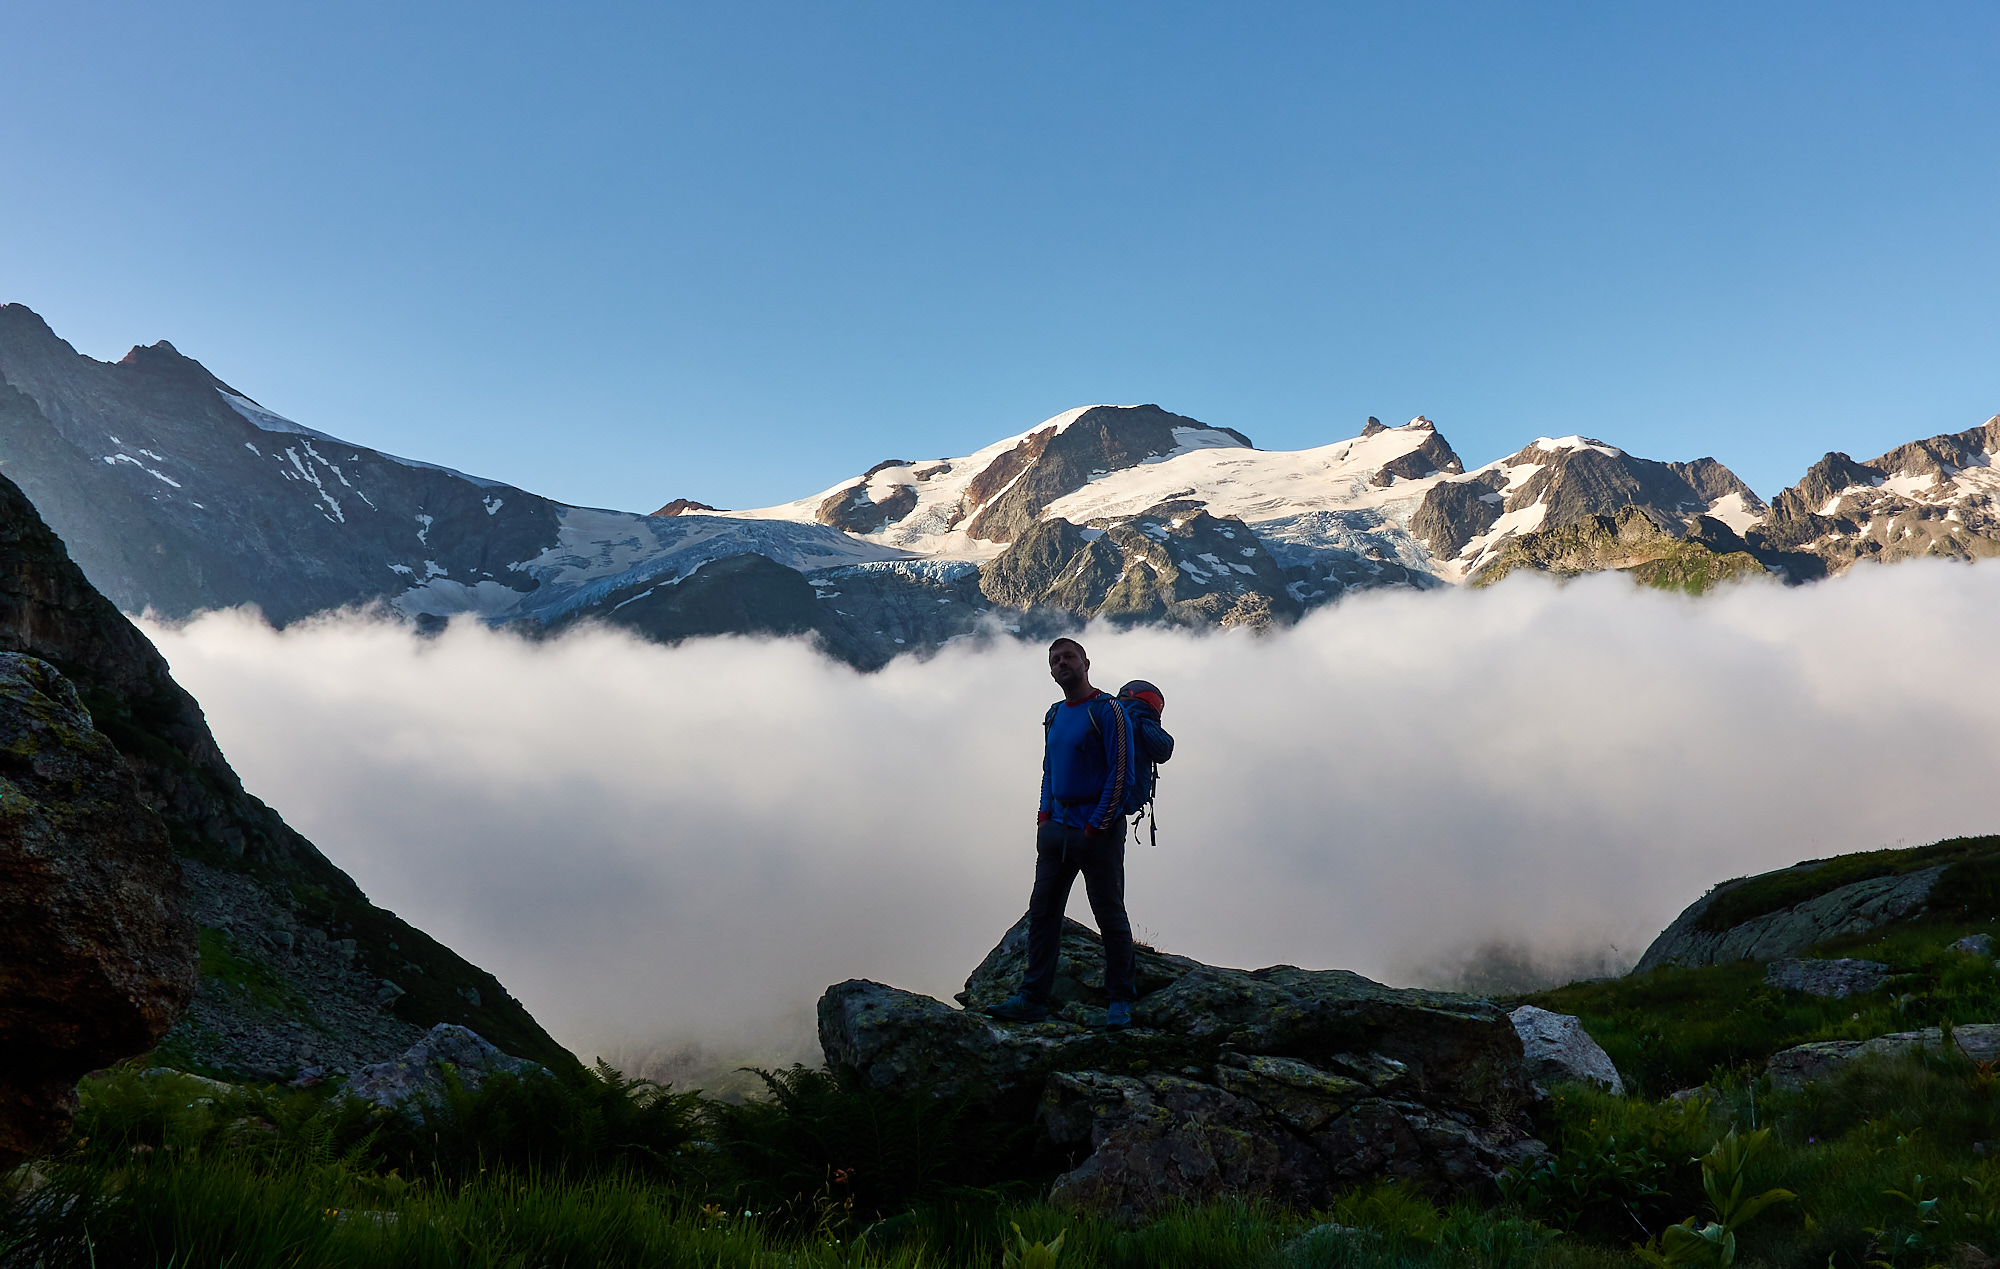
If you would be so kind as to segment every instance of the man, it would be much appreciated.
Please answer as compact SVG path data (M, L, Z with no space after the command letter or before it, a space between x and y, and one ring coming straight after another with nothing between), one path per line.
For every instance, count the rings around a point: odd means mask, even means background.
M1064 693L1064 700L1050 710L1046 729L1035 877L1029 910L1028 957L1021 991L986 1012L995 1018L1022 1022L1043 1021L1056 977L1062 921L1074 880L1081 873L1104 946L1108 1028L1129 1027L1135 993L1134 947L1124 901L1125 822L1121 811L1133 738L1125 712L1089 682L1089 661L1081 643L1061 637L1048 647L1050 674Z

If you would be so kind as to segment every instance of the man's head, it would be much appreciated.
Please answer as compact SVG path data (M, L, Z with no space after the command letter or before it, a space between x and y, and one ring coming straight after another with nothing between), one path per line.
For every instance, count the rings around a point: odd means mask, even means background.
M1073 639L1062 637L1053 641L1047 650L1051 676L1064 691L1067 697L1075 697L1080 690L1088 687L1089 661L1082 645Z

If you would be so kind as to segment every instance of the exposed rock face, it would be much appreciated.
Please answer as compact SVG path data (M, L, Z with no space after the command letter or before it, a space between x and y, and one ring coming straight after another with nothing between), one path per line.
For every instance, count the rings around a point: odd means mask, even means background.
M159 815L144 803L136 778L109 739L97 730L69 681L43 660L16 653L0 653L0 1170L61 1134L75 1111L75 1081L88 1071L150 1050L179 1015L195 989L199 969L194 927L185 911L186 890Z
M1522 1112L1532 1094L1522 1070L1521 1041L1505 1015L1489 1002L1465 996L1388 988L1345 971L1231 970L1143 950L1133 1030L1109 1033L1073 1022L1102 1018L1101 953L1088 929L1066 922L1056 1018L1040 1024L1004 1024L887 986L854 979L830 988L820 1002L820 1037L830 1066L851 1068L877 1087L908 1096L968 1095L1004 1116L1032 1111L1050 1142L1090 1155L1058 1183L1057 1194L1093 1208L1136 1215L1168 1202L1230 1194L1315 1206L1362 1179L1399 1176L1440 1190L1481 1183L1537 1149ZM1018 924L969 979L962 1000L985 1003L1018 985L1024 931Z
M1636 457L1599 441L1577 437L1542 441L1473 472L1433 484L1411 521L1412 531L1427 542L1433 554L1465 577L1480 576L1514 547L1507 569L1524 566L1558 572L1640 565L1664 552L1634 553L1634 547L1663 538L1674 543L1691 536L1716 555L1745 547L1720 519L1708 527L1695 527L1694 520L1704 515L1729 516L1746 525L1767 509L1755 493L1713 458L1664 463ZM1624 562L1598 562L1598 554L1607 551Z
M1606 1053L1586 1031L1576 1017L1524 1005L1508 1015L1522 1042L1527 1075L1539 1085L1562 1081L1594 1082L1620 1096L1625 1091L1622 1078Z
M390 1109L408 1105L415 1109L440 1099L445 1091L444 1070L448 1067L468 1091L477 1090L489 1076L498 1073L519 1075L546 1070L538 1064L509 1056L466 1027L441 1023L434 1027L397 1059L364 1067L347 1083L346 1091L353 1096Z
M819 522L849 533L863 534L870 533L909 514L917 506L917 496L913 486L899 483L880 488L865 482L829 496L821 505L817 514Z
M1993 459L2000 451L2000 415L1980 427L1910 443L1863 463L1841 453L1829 453L1796 485L1775 498L1768 515L1749 535L1753 546L1780 558L1801 578L1842 571L1859 560L1891 561L1917 557L1978 558L2000 554L2000 472Z
M1766 1069L1776 1087L1790 1089L1831 1075L1846 1062L1869 1056L1893 1056L1927 1049L1940 1050L1945 1042L1940 1027L1925 1030L1887 1035L1864 1041L1831 1041L1811 1043L1780 1051L1767 1061ZM1974 1062L2000 1061L2000 1024L1974 1024L1953 1028L1951 1043Z
M1303 610L1283 571L1242 521L1214 517L1193 503L1168 501L1139 514L1079 527L1059 517L1037 521L981 572L980 591L994 604L1018 610L1051 609L1083 618L1102 616L1127 622L1264 627L1297 618Z
M210 870L191 870L190 907L215 953L194 1005L161 1043L163 1060L267 1078L290 1073L305 1053L327 1047L380 1061L408 1044L397 1028L342 1030L348 1004L419 1030L444 1020L473 1026L504 1049L554 1065L574 1062L491 977L398 918L370 904L353 882L263 803L246 792L219 750L195 701L174 682L157 650L84 577L17 487L0 476L0 650L26 653L62 669L98 731L114 746L136 779L139 798L159 815L174 854ZM346 947L359 978L319 973L312 955L295 954L322 941ZM249 906L209 879L224 875L259 890L264 900ZM387 979L400 985L403 994L382 1000L379 986ZM318 1012L294 1007L317 993Z
M704 503L684 498L676 498L650 514L659 517L670 517L699 512L714 512L723 510Z
M1533 531L1514 537L1470 579L1473 586L1492 585L1520 567L1564 577L1606 570L1627 571L1644 584L1698 594L1723 581L1741 577L1762 577L1766 569L1748 550L1742 539L1725 525L1705 515L1681 519L1636 506L1628 506L1613 515L1587 517L1563 526Z
M1384 464L1369 482L1378 487L1389 487L1398 479L1415 480L1441 473L1462 474L1464 469L1460 458L1434 427L1430 435L1415 449ZM1429 420L1420 417L1415 422L1428 424ZM1379 422L1375 426L1384 431Z
M1850 995L1874 991L1885 985L1889 977L1889 966L1883 963L1851 958L1825 959L1804 959L1788 958L1772 962L1767 970L1765 982L1773 986L1826 998L1843 999Z
M1785 909L1765 914L1718 932L1703 928L1708 909L1735 888L1763 878L1748 878L1718 886L1687 909L1652 943L1633 970L1638 974L1668 963L1690 967L1719 964L1740 959L1772 960L1792 956L1836 935L1860 933L1923 909L1946 866L1942 865L1902 875L1879 877L1842 886ZM1822 860L1780 872L1811 871Z
M1086 411L1067 428L1045 439L1040 431L1023 443L1021 452L993 465L975 482L991 501L968 494L968 502L985 504L968 527L971 536L997 542L1011 542L1038 522L1041 510L1058 499L1083 487L1096 474L1128 468L1152 458L1175 452L1182 444L1175 430L1227 432L1249 449L1251 441L1231 429L1215 428L1194 419L1164 411L1155 404L1128 407L1100 406Z

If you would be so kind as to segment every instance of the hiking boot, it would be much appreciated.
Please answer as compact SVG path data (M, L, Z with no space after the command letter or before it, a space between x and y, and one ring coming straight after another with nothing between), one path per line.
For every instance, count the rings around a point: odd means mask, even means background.
M1024 993L1018 992L1003 1001L984 1010L986 1015L997 1019L1014 1022L1037 1022L1046 1020L1049 1012L1045 1006L1029 998Z
M1106 1019L1106 1028L1112 1030L1124 1030L1132 1025L1132 1003L1127 1001L1114 1001L1107 1004Z

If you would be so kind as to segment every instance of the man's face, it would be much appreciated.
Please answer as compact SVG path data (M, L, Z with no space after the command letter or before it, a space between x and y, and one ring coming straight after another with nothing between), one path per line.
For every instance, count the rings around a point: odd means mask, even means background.
M1050 673L1055 682L1067 691L1085 681L1089 663L1080 649L1072 644L1060 644L1049 651Z

